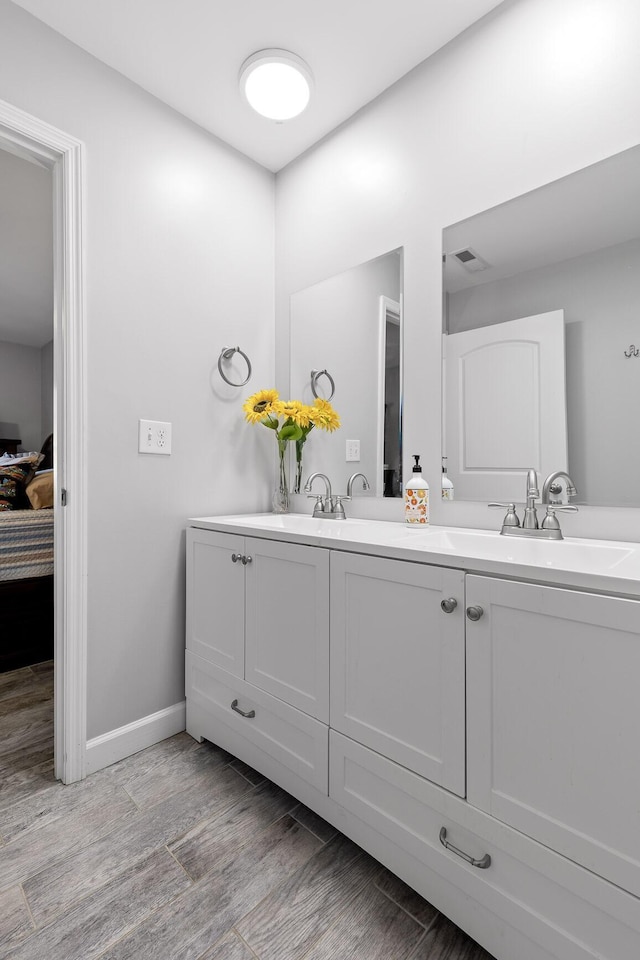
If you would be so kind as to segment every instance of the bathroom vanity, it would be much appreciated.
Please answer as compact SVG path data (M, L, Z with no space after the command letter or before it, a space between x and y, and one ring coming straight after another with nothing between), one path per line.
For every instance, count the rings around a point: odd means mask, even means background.
M640 956L640 768L637 744L640 727L640 549L629 543L570 540L550 542L502 538L494 532L438 527L416 530L399 523L362 520L331 521L303 515L194 518L187 532L187 732L213 741L250 764L317 812L397 874L501 960L628 960Z

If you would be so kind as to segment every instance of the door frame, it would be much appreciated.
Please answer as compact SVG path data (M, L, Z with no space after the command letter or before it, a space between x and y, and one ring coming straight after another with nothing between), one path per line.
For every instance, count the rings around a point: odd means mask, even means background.
M0 99L0 146L7 151L51 170L53 183L54 373L54 402L53 406L55 487L54 538L55 626L54 655L54 775L65 783L82 780L86 772L86 637L87 615L86 468L85 312L84 297L84 146L82 142Z

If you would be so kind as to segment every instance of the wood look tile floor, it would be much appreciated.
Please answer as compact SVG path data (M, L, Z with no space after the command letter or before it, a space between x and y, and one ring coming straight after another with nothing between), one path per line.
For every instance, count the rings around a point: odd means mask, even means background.
M53 779L53 668L49 662L0 675L0 960L262 960L492 960L489 954L361 849L261 775L211 743L198 744L184 732L68 787Z

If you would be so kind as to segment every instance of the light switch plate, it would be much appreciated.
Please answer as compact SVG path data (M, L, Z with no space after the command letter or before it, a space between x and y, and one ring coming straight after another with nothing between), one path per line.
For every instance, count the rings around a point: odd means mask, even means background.
M360 462L360 440L346 439L346 462Z
M140 419L139 422L139 452L160 455L171 455L171 441L172 427L172 423Z

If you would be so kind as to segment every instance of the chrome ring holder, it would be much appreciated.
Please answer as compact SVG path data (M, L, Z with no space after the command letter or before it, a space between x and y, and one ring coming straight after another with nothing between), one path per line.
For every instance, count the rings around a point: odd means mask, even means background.
M251 363L246 353L238 347L233 348L225 346L222 350L218 359L218 370L223 380L228 384L235 387L242 387L248 382L251 377L252 371ZM229 379L223 371L222 365L223 360L229 362L235 353L239 353L245 360L247 365L247 375L245 379L239 383L235 383Z
M315 398L318 398L318 394L316 390L318 380L322 376L326 376L331 386L331 394L326 398L329 402L333 398L335 391L335 383L332 377L326 369L318 371L311 369L311 390Z

